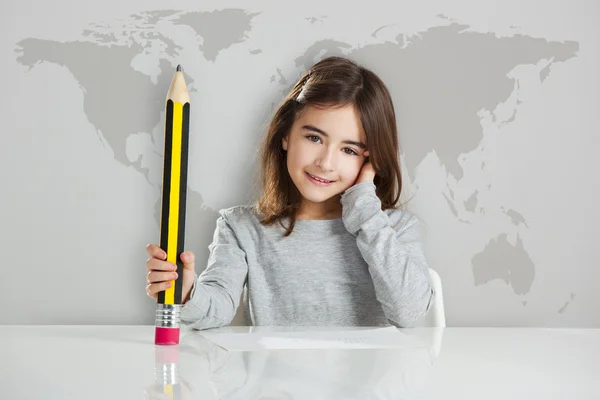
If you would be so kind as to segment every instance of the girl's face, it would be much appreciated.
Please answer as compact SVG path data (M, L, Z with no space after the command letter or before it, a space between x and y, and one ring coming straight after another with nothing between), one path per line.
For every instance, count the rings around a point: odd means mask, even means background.
M287 166L290 177L305 201L313 203L321 203L343 192L354 184L364 163L366 158L363 154L366 150L366 138L360 119L353 106L323 109L309 106L294 123L288 136L282 140L283 149L287 151Z

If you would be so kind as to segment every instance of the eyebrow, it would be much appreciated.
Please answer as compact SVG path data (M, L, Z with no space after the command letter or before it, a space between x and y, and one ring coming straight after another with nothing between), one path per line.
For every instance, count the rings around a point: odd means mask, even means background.
M312 125L305 125L301 127L303 128L302 129L318 133L326 137L330 136L324 131ZM352 141L348 140L345 140L341 143L347 144L354 145L364 150L366 149L366 145L361 142Z

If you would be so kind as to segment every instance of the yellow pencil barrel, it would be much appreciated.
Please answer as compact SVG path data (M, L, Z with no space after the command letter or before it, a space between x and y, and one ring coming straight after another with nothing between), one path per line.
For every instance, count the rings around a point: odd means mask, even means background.
M177 265L177 272L180 277L183 273L183 265L180 259L180 255L184 250L186 193L187 181L187 153L189 130L189 103L183 104L169 99L166 106L165 147L162 204L160 239L160 246L167 254L167 261ZM171 281L171 287L159 293L158 302L162 304L181 304L182 279Z

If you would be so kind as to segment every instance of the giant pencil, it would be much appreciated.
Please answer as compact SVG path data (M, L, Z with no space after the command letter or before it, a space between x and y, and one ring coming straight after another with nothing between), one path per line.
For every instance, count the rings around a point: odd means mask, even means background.
M162 201L160 228L160 247L167 253L167 261L177 265L178 278L171 282L171 286L165 290L158 293L155 329L155 344L164 345L173 345L179 343L179 332L182 295L183 264L179 257L184 250L186 204L188 157L190 105L190 99L181 67L178 65L166 98L166 109Z

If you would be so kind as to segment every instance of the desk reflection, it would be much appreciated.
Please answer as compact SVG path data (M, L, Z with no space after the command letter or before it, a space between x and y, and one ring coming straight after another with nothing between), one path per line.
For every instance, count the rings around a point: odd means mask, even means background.
M407 338L407 347L395 349L325 349L271 350L244 352L231 352L211 343L197 331L189 331L182 339L179 346L155 346L155 383L145 388L146 399L302 399L396 399L416 395L427 383L441 345L444 328L400 330ZM272 332L278 330L297 330L298 328L248 327L227 327L218 329L223 332Z

